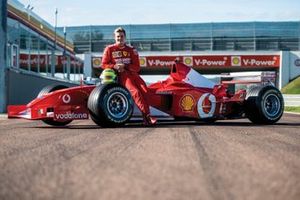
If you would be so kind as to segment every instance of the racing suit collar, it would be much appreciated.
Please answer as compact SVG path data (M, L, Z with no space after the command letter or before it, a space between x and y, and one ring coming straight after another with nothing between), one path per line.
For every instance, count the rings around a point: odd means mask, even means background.
M122 45L122 46L118 44L115 44L115 46L121 49L122 49L126 47L126 44Z

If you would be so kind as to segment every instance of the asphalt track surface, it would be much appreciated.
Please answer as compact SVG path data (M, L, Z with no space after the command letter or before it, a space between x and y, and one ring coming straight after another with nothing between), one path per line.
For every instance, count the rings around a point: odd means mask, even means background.
M295 199L300 200L300 115L285 114L278 124L267 126L252 125L248 120L219 121L211 125L202 123L188 122L175 123L171 122L161 123L155 127L144 127L139 123L128 125L122 128L107 129L99 128L90 120L76 121L64 128L49 127L38 121L30 121L18 119L9 120L0 117L0 199L73 199L77 200L94 199L109 199L124 200L141 199L145 200L164 199L189 199L236 200L245 199Z

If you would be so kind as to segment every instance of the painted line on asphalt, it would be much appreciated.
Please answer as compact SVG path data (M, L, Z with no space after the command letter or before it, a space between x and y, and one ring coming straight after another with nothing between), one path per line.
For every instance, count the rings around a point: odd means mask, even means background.
M288 112L284 111L284 113L291 114L300 115L300 113L294 112Z

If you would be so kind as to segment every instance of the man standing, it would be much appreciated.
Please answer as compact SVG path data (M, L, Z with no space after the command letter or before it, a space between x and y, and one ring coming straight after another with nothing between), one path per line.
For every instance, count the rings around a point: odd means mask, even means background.
M140 70L139 58L138 53L135 48L131 47L126 44L126 33L123 28L119 27L114 32L115 44L110 45L105 48L103 55L102 64L102 68L106 69L108 68L116 70L118 74L119 83L125 87L129 90L134 101L137 106L143 114L144 122L145 125L152 125L156 123L156 119L150 116L149 106L146 100L147 92L147 87L145 83L142 78L138 74Z

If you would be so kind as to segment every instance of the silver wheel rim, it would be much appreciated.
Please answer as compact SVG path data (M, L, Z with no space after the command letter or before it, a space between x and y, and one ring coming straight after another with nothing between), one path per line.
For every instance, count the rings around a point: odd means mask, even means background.
M271 117L275 117L280 111L281 107L281 103L279 98L274 94L270 94L266 96L264 103L264 109L266 114Z
M128 101L125 95L119 92L114 92L116 93L111 94L108 99L107 102L107 106L109 114L114 118L118 119L123 118L126 114L128 110Z

